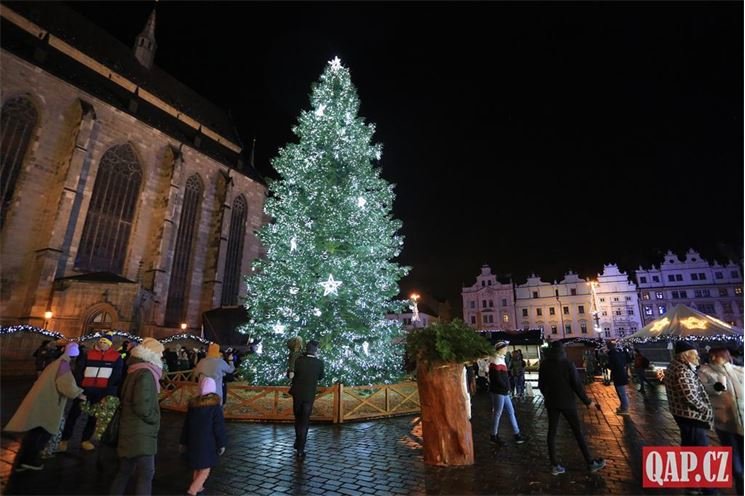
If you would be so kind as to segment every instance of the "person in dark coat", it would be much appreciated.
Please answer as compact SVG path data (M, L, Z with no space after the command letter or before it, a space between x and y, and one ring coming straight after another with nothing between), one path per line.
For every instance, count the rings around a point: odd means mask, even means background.
M586 444L581 428L575 398L575 394L588 408L594 404L587 396L579 378L575 365L568 360L566 354L563 343L557 341L552 343L539 369L539 379L538 386L544 397L544 405L548 413L549 423L547 440L549 455L552 467L552 475L558 475L563 473L567 470L558 463L555 451L555 442L560 414L563 415L568 422L590 471L595 472L603 468L606 463L604 459L593 459Z
M611 380L613 381L620 403L620 407L615 411L619 415L629 415L628 402L626 390L626 386L629 382L627 370L627 356L625 352L618 349L615 342L608 342L608 367L611 373Z
M318 381L324 378L324 362L316 357L319 342L312 340L307 343L305 355L297 358L295 365L295 372L289 392L293 397L293 411L295 419L295 427L296 437L294 446L296 450L296 456L301 459L305 457L305 447L311 414L315 398Z
M212 467L216 466L218 462L218 457L225 452L226 436L224 420L220 396L216 394L216 384L213 378L203 376L199 382L200 396L191 399L182 431L180 442L188 457L189 464L193 470L191 485L187 491L188 495L196 495L204 489L204 483L208 477Z

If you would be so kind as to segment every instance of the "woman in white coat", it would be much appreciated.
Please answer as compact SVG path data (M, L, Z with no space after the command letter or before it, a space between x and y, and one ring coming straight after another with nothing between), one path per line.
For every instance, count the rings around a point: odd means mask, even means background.
M712 348L709 352L709 363L700 367L698 373L712 404L714 415L714 427L723 446L732 446L733 474L740 488L742 487L743 473L743 367L733 365L729 350L725 348Z

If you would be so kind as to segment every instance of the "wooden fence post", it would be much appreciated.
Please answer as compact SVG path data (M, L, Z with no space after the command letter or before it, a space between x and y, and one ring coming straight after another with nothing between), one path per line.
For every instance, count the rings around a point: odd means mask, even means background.
M337 409L335 423L344 423L344 418L343 403L344 405L343 396L343 384L338 382L337 386L337 396L336 401Z

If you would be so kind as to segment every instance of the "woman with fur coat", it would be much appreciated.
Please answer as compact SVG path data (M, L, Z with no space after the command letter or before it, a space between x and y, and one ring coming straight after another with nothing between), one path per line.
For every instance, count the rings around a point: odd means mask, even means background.
M204 489L204 483L208 477L212 467L217 465L218 457L225 452L226 437L223 413L220 397L216 393L216 382L212 378L203 376L199 382L200 395L190 400L186 418L183 426L180 443L182 451L186 451L189 463L193 471L191 484L186 494L195 495Z

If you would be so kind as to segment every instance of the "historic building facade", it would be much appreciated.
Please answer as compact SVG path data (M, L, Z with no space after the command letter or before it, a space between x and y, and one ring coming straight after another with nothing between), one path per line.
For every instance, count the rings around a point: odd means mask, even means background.
M649 269L645 269L640 266L636 273L642 316L645 324L662 316L677 304L684 304L739 328L743 329L743 279L740 267L730 260L726 265L706 261L696 251L689 249L683 261L671 251L668 251L659 267L653 266Z
M183 330L199 333L203 313L213 308L238 305L246 287L240 282L261 250L254 233L264 221L265 184L244 157L234 126L225 113L155 66L155 10L131 50L62 4L0 4L2 90L0 169L2 176L0 302L0 323L43 325L72 337L96 330L111 329L161 337Z
M462 288L463 318L466 323L481 331L511 330L516 328L515 319L515 303L513 289L513 285L499 282L488 265L484 265L472 286Z
M482 266L481 272L473 286L462 288L464 321L480 331L493 330L542 329L547 339L560 339L577 337L594 338L617 338L626 336L641 328L636 285L614 264L604 266L603 272L594 280L584 279L569 271L560 282L546 282L533 273L524 284L500 283L487 265Z

